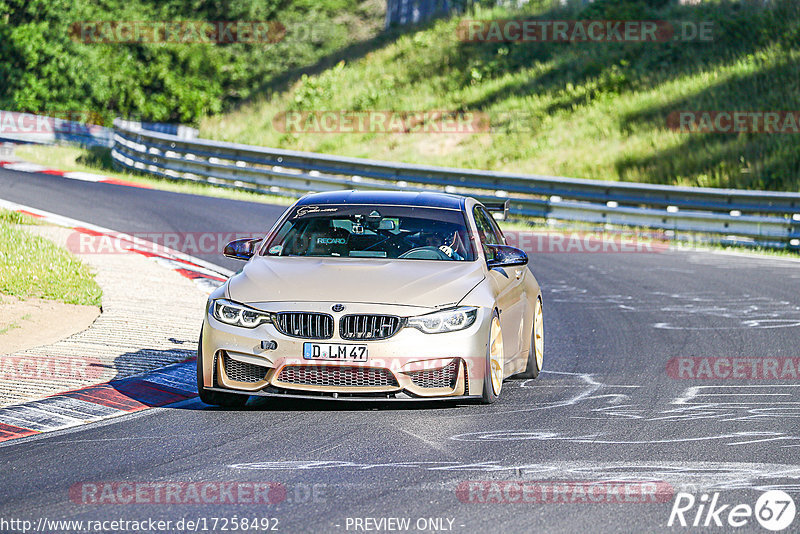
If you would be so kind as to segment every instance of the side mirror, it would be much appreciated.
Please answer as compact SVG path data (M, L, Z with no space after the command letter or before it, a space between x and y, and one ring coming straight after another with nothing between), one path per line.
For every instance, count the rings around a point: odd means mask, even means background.
M261 239L256 239L246 238L232 241L225 246L222 254L227 257L239 260L249 260L254 254L256 248Z
M497 267L503 267L522 266L528 264L528 256L523 250L506 245L498 245L490 244L485 246L488 267L491 269Z

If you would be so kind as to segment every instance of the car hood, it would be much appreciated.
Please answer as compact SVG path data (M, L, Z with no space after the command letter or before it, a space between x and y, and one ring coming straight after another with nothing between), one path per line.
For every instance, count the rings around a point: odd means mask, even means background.
M340 258L257 257L246 264L242 271L233 276L228 283L228 295L232 300L245 303L285 301L296 302L310 301L393 304L434 308L457 303L484 278L481 262L451 262L427 260L391 260Z

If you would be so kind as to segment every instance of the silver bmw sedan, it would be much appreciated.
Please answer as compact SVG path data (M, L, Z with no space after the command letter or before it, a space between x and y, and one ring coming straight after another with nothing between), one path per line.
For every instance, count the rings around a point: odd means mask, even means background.
M210 295L198 347L197 377L200 400L213 405L240 406L251 396L286 396L348 400L475 399L491 404L500 396L504 380L513 375L535 379L543 366L543 318L541 289L529 268L526 252L507 245L491 211L503 207L484 204L472 198L438 193L374 192L347 191L309 194L289 207L263 239L236 240L225 247L225 255L246 262L241 270Z

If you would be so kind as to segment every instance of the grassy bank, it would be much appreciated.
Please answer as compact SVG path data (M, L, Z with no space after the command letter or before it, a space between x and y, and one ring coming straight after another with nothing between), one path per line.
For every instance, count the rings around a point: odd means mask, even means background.
M589 178L697 186L800 190L800 146L796 135L680 133L667 128L667 117L676 110L762 111L798 109L800 89L800 5L793 0L776 0L768 10L751 3L708 0L695 6L658 1L599 0L584 8L548 10L552 2L532 2L522 11L498 9L481 10L419 28L316 75L303 76L288 87L243 105L236 111L207 118L201 124L201 136L221 140L378 159ZM633 43L468 43L458 40L459 25L466 19L499 19L512 17L537 19L656 20L713 24L712 41ZM491 117L493 131L468 134L415 133L285 133L274 121L282 112L322 110L445 110L482 112Z
M21 298L34 297L43 298L73 304L100 306L102 292L89 268L74 256L45 238L34 235L19 228L19 225L35 224L35 220L15 212L0 209L0 293Z

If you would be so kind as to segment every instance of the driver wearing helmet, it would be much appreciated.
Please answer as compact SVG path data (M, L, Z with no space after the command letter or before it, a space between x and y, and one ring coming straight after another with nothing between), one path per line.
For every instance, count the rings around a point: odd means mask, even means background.
M460 243L458 232L453 232L452 236L448 232L426 231L420 231L421 246L424 246L436 248L452 259L457 260L462 260L465 258L456 252Z

